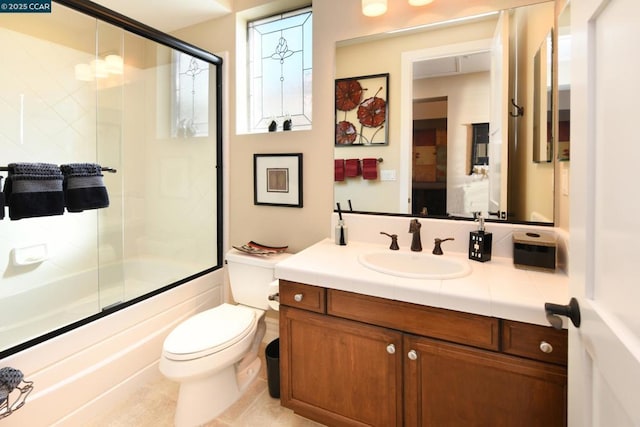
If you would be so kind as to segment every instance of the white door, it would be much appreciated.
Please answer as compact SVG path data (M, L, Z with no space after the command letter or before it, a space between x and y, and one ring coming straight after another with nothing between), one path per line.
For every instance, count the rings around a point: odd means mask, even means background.
M640 249L640 119L640 60L637 53L640 46L640 0L572 0L571 5L572 50L571 101L571 138L570 293L577 298L581 306L582 324L579 329L569 326L569 426L640 426Z
M502 219L506 219L507 204L508 160L508 133L507 126L509 122L509 85L508 78L504 78L509 74L509 51L508 47L509 33L509 12L502 11L498 22L492 43L491 54L491 104L490 127L489 162L489 212L497 212L500 219L502 211L506 214Z

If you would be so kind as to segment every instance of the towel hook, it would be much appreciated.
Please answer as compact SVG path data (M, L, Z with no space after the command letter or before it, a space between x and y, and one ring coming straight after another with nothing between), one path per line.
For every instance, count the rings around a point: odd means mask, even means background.
M513 112L511 112L509 113L511 117L516 117L523 116L524 114L524 109L523 107L516 104L514 99L512 97L511 102L512 106L515 107L516 111L515 113Z

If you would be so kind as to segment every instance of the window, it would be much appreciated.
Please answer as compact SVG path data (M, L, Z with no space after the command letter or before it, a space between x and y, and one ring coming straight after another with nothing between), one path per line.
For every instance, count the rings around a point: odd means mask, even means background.
M175 87L174 91L172 133L172 137L206 137L209 133L209 66L207 62L178 51L173 51L174 79Z
M268 130L274 120L278 130L282 130L284 121L291 118L292 130L310 129L312 120L311 96L312 70L312 16L311 7L289 12L254 21L248 22L248 65L249 69L248 96L248 132L263 132Z
M469 175L473 173L476 166L487 166L489 163L489 151L488 147L489 141L489 123L474 123L472 126L472 156Z

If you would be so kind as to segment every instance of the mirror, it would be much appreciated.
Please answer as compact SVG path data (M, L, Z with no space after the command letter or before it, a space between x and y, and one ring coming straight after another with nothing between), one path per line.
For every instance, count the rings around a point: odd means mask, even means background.
M534 55L533 65L533 161L537 163L552 161L553 143L552 109L553 105L552 84L553 74L552 70L553 50L553 34L551 29Z
M334 187L335 202L359 212L423 215L443 217L473 217L475 212L482 212L485 217L513 222L553 222L553 163L535 164L531 160L533 132L533 56L554 22L554 2L545 2L469 18L462 22L435 24L421 30L389 32L369 37L339 42L336 48L336 79L389 73L388 118L389 146L341 146L334 149L334 159L380 158L377 180L367 180L357 177L336 181ZM473 139L489 123L488 143ZM525 115L517 115L511 100L523 108Z

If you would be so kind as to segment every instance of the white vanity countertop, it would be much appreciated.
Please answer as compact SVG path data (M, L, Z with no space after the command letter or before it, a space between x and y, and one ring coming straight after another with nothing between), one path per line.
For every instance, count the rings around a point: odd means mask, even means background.
M483 263L471 261L472 273L464 277L444 280L430 280L399 277L377 272L362 265L358 260L359 254L390 249L385 245L350 241L347 246L338 246L330 239L325 239L277 264L275 268L276 278L329 288L424 305L548 326L544 310L544 303L568 304L568 276L561 272L552 273L514 268L511 258L493 257L491 261ZM448 252L443 257L467 258L467 254Z

